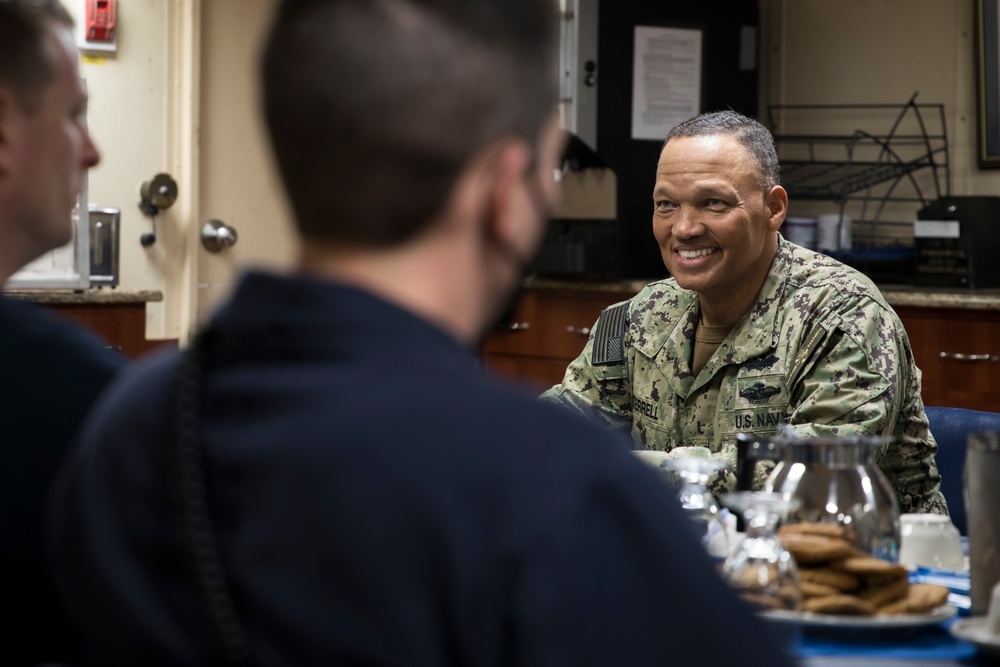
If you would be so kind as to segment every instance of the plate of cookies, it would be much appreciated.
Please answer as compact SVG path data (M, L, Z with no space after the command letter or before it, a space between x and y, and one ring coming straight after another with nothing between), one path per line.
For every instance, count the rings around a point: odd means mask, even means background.
M852 532L840 525L801 522L782 526L778 531L778 539L797 561L802 599L801 611L767 611L763 614L771 620L795 622L807 629L822 631L876 632L880 635L935 625L956 616L957 609L946 603L950 591L947 587L926 583L910 583L908 570L903 566L865 553L857 548Z

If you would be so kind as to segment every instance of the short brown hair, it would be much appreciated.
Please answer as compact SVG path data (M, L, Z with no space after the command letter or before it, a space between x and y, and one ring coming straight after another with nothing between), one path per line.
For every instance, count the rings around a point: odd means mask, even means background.
M26 110L34 109L39 93L55 79L55 66L45 48L46 21L53 21L71 27L74 22L59 0L0 0L0 86L10 90L19 106Z
M482 148L504 136L522 137L534 146L556 104L555 29L556 10L554 0L287 0L278 11L263 57L263 100L266 122L277 163L300 230L307 239L366 247L386 247L401 244L418 235L440 210L465 164Z

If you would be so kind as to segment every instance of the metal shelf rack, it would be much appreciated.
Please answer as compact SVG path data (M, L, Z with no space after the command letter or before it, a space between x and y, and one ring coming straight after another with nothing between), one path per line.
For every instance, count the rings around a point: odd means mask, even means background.
M899 204L910 204L912 209L923 207L935 199L950 195L950 175L948 142L943 104L917 104L915 92L905 104L831 104L827 105L785 104L768 106L768 119L781 160L782 182L792 201L830 201L838 204L842 220L850 203L861 213L853 219L865 232L854 248L870 256L875 245L876 229L879 225L912 226L916 210L904 210L910 217L904 222L894 222L883 218L887 208Z

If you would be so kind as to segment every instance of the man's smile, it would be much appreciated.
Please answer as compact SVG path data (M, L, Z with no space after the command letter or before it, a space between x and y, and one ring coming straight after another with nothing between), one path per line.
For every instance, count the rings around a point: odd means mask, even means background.
M718 250L718 248L703 248L705 249L688 250L680 249L676 252L684 259L694 259L712 254Z

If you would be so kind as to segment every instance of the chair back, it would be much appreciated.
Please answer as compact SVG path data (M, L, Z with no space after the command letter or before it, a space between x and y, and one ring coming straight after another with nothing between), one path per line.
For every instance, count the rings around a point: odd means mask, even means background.
M948 505L952 520L963 536L967 534L966 511L964 499L964 467L968 434L989 431L1000 431L1000 413L990 412L948 407L929 407L925 408L931 431L938 445L938 451L936 459L938 470L941 476L941 490Z

